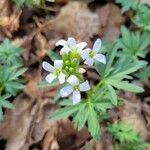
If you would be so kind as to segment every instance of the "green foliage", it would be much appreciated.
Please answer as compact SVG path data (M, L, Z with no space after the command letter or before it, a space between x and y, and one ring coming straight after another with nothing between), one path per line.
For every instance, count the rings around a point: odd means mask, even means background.
M12 95L7 95L9 94L1 96L0 97L0 122L3 121L4 117L3 119L3 113L2 108L5 108L14 109L13 103L12 105L7 99Z
M22 80L19 79L20 75L22 75L26 70L26 68L20 68L20 66L11 66L13 67L0 66L0 71L1 69L0 76L0 93L8 93L14 96L22 89L24 88L24 85L22 84Z
M56 53L51 50L48 52L49 59L50 58L52 61L59 60L61 59L61 56L60 55Z
M53 114L48 118L51 120L57 120L68 116L72 116L73 118L74 126L79 130L81 130L85 125L87 122L87 126L89 131L93 137L94 139L98 141L100 138L99 118L99 117L97 113L96 113L95 109L96 103L94 106L91 102L91 100L85 101L84 102L77 105L73 105L71 101L68 99L60 103L62 105L66 107L60 109Z
M53 2L56 0L14 0L16 4L17 8L20 8L24 6L45 6L45 3L46 1Z
M123 6L122 11L124 12L128 11L130 9L137 9L139 2L139 0L116 0L116 3L121 4L122 8Z
M123 122L117 122L119 123L110 124L109 128L108 126L108 131L112 134L115 144L116 149L119 150L121 149L126 150L145 150L147 146L148 146L146 142L143 141L139 134L136 133L131 127L131 126Z
M118 90L122 90L134 92L143 92L143 88L140 87L129 82L128 78L129 79L131 80L132 78L131 74L135 72L147 64L146 63L145 61L137 61L133 62L133 60L129 61L128 58L128 54L126 55L122 58L118 56L118 52L120 49L120 41L118 42L113 44L113 45L107 53L107 63L108 64L104 65L98 62L95 62L95 67L101 78L100 82L87 93L87 99L83 99L81 103L74 105L68 100L64 100L59 103L64 108L61 108L49 117L49 119L53 120L57 120L62 118L65 117L71 116L75 127L79 130L80 130L85 126L87 126L88 130L94 139L98 141L100 138L100 127L99 123L105 119L107 115L107 110L119 105L119 103L118 99L120 99L117 95ZM146 47L143 43L144 47L144 48L140 48L143 50Z
M122 57L126 57L130 59L131 60L139 59L137 58L140 57L144 58L146 55L148 51L147 50L147 49L150 44L150 32L142 32L144 33L136 32L130 32L126 27L122 26L121 31L121 33L122 37L118 39L118 46L122 51L121 50L119 54L121 58Z
M13 44L7 39L6 38L0 46L0 64L9 64L7 65L16 64L20 64L21 62L21 58L19 57L21 53L22 49L18 47Z
M32 0L15 0L15 1L17 8L19 8L23 6L24 5L25 5L29 6L33 4Z
M141 5L137 11L137 12L133 19L132 19L135 24L140 28L143 30L147 30L150 31L150 18L149 20L150 12L150 8L146 6L142 5Z
M144 80L150 78L150 66L149 65L144 67L140 70L140 71L134 74L135 76L141 80Z
M125 12L131 9L135 11L136 12L134 17L131 19L135 25L137 25L140 29L141 27L142 31L150 31L150 18L149 20L150 13L150 9L149 7L142 4L141 4L139 0L116 0L116 3L121 4L122 8L122 11Z
M13 106L8 100L10 96L16 96L17 93L24 88L23 81L20 77L27 69L23 67L22 68L22 64L21 57L20 57L22 49L18 47L13 44L7 39L6 38L0 46L0 118L1 122L3 120L3 116L2 107L4 108L8 108L12 109L13 107Z
M98 88L105 87L108 97L112 103L112 104L117 105L117 94L115 89L122 90L124 90L132 92L143 92L143 90L142 88L131 83L129 83L128 79L132 79L132 76L129 75L146 65L146 62L142 61L138 61L134 62L128 60L128 55L124 55L124 57L122 58L116 58L116 56L118 48L118 44L117 43L115 47L108 52L107 57L107 62L106 66L98 65L98 61L96 65L97 66L95 66L102 79L101 80L101 84L97 86L96 90L98 90ZM104 88L103 91L104 93ZM115 62L114 60L115 58Z

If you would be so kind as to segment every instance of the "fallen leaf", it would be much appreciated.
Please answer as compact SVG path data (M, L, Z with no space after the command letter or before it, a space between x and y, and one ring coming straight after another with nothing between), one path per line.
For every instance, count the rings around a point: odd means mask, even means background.
M111 4L110 3L102 7L99 7L96 11L99 16L100 27L103 38L105 40L113 41L114 40L120 35L120 28L123 23L124 23L124 19L122 15L121 10L117 5Z

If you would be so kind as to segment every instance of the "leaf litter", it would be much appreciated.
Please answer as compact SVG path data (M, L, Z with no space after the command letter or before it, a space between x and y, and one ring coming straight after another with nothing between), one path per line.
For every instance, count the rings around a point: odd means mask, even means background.
M13 5L7 0L0 0L0 38L1 42L6 36L25 49L24 50L22 56L25 65L29 67L28 72L24 74L24 76L27 82L26 86L23 92L13 99L13 103L15 106L15 110L5 110L5 121L0 126L0 139L6 140L5 147L6 150L26 150L30 149L45 150L57 150L62 149L66 150L77 149L85 149L88 144L92 145L95 150L113 150L111 137L107 133L105 129L105 123L102 127L102 138L101 142L97 143L90 139L90 137L87 132L86 128L79 132L76 131L68 118L58 121L48 121L48 116L56 110L58 106L52 101L58 86L44 89L38 89L37 85L41 80L41 62L46 56L48 52L48 49L53 49L57 51L54 44L61 38L65 38L72 36L79 40L83 40L91 44L93 39L98 36L106 40L112 41L120 35L120 26L126 22L126 18L121 13L120 8L116 5L108 2L104 5L96 6L95 10L91 11L89 7L88 1L75 1L59 0L55 2L58 7L58 11L50 13L44 12L44 17L41 17L40 13L43 12L30 8L25 8L21 11L16 9L14 3ZM131 101L126 101L124 105L110 114L114 116L114 120L121 120L132 124L135 130L140 133L143 138L147 140L150 136L149 134L150 126L149 95L144 97L144 101L141 96L139 96L126 92L121 94L122 97ZM97 80L96 73L91 70L90 78ZM147 1L141 1L144 3L150 3ZM145 83L149 85L149 80Z

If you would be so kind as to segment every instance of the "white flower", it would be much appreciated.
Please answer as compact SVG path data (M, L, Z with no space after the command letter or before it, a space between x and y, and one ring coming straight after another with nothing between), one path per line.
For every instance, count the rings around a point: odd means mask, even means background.
M94 60L96 60L102 63L106 64L106 59L105 55L104 55L100 53L99 54L101 47L101 45L102 43L100 39L97 39L94 44L93 47L93 49L88 48L82 51L81 54L82 59L86 61L84 63L90 66L92 66L94 64Z
M67 41L63 40L64 39L59 40L56 44L56 46L60 46L58 45L63 46L60 52L61 55L65 53L68 53L70 51L76 51L80 54L82 50L86 47L87 43L86 42L82 42L77 44L75 39L71 37L69 37Z
M61 84L65 82L65 75L66 74L62 73L62 69L63 61L61 60L55 60L54 62L54 66L53 66L50 64L44 61L42 64L42 66L46 71L50 72L46 77L46 81L50 83L55 79L58 78L60 83Z
M81 100L81 96L80 91L88 91L90 89L90 85L89 85L88 81L86 81L80 84L79 81L79 80L75 75L71 75L67 80L67 82L70 84L66 86L60 90L60 93L62 97L66 97L70 95L72 92L72 96L73 104L76 104L80 102Z

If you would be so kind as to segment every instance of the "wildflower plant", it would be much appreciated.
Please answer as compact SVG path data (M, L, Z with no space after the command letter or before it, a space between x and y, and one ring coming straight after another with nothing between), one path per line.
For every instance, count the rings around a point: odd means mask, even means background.
M147 148L148 144L148 143L145 142L138 133L133 130L131 126L123 122L115 122L117 123L110 124L108 128L108 131L112 134L114 145L115 143L115 149L118 150L122 149L125 150L145 150Z
M121 99L117 94L119 90L124 90L132 92L143 92L143 88L128 82L132 79L131 74L146 65L146 61L139 60L138 62L128 61L128 56L121 58L118 54L119 50L119 46L118 42L113 43L110 49L108 49L106 54L102 54L102 41L98 38L94 43L92 48L87 48L87 43L85 42L77 43L74 38L70 37L67 41L63 40L59 40L56 44L56 46L61 46L60 55L53 52L49 54L50 58L54 61L54 66L44 61L42 65L44 69L50 73L46 76L46 80L50 85L56 83L56 82L62 85L56 96L59 104L62 107L48 118L52 120L57 120L68 116L72 117L72 120L76 129L81 130L85 126L87 126L88 130L93 138L96 140L100 139L100 123L103 119L103 114L107 113L109 109L118 106ZM84 77L84 73L86 72L89 67L94 67L99 75L99 80L97 84L93 85ZM58 62L59 66L55 64Z
M20 57L22 49L18 47L13 44L7 39L5 39L0 45L0 121L2 121L4 117L3 116L2 108L9 108L11 109L15 107L8 101L10 97L15 96L16 96L17 93L24 88L23 82L25 82L20 77L27 69L23 67L23 65Z
M149 20L150 12L150 8L147 6L143 4L141 4L140 0L116 0L116 3L121 4L122 8L122 11L125 12L129 10L133 10L135 12L135 16L134 14L133 18L131 18L132 22L143 31L150 31L150 18Z

